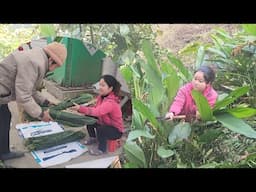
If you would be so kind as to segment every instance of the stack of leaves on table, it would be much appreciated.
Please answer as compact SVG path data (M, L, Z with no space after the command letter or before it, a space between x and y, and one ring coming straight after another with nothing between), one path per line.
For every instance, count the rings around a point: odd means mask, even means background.
M44 136L36 137L32 137L25 140L25 145L30 151L35 150L39 150L52 147L55 146L79 140L85 137L85 133L81 131L76 131L68 130L62 132Z
M91 94L85 93L87 94L83 94L77 97L65 100L57 105L55 106L48 107L42 106L43 111L44 110L49 109L49 112L51 116L54 120L55 121L61 124L66 125L72 127L80 127L86 125L90 125L96 123L97 119L89 116L81 115L76 114L63 111L61 110L64 110L75 105L73 103L82 104L86 103L93 99L93 97ZM26 113L25 112L26 119L30 121L37 121L37 119L35 119L30 116Z

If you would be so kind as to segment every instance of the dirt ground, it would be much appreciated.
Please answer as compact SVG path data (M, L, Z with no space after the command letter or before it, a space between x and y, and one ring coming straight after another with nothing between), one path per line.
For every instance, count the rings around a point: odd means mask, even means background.
M236 31L239 26L238 24L156 24L158 25L154 25L154 30L158 29L158 30L162 31L162 35L157 36L157 41L161 47L167 48L174 53L176 53L187 44L193 41L198 40L204 42L208 42L210 41L209 34L214 28L221 28L225 29L228 33L232 33Z

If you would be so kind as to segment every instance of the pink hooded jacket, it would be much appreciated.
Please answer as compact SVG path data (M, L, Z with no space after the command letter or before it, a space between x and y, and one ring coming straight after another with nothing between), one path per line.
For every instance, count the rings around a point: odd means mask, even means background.
M174 101L170 107L169 112L173 112L175 116L176 115L191 115L196 114L196 110L197 110L195 103L192 97L191 92L193 90L193 86L191 82L184 85L184 86L180 88L174 100ZM210 106L212 107L215 105L218 95L216 91L214 90L212 86L208 86L204 91L203 94L206 98L207 99Z
M124 128L121 109L120 102L119 98L112 92L110 94L102 99L101 95L97 97L97 101L95 106L94 107L90 107L80 106L79 111L80 112L86 115L88 115L98 117L98 122L96 123L103 125L107 125L115 127L121 132L123 133L124 132Z

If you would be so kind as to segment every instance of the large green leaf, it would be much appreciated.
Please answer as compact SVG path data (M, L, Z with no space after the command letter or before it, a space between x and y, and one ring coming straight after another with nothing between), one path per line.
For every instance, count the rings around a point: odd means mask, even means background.
M225 107L230 104L234 102L236 99L245 94L249 91L249 86L243 86L245 87L238 88L230 93L229 95L222 100L221 101L217 101L213 109L214 112L220 109Z
M196 63L195 66L197 70L199 67L200 67L204 60L205 53L204 46L200 46L197 53Z
M126 142L126 144L124 146L124 151L128 160L129 161L134 164L138 166L140 168L147 168L147 165L144 153L142 149L134 142Z
M202 44L196 41L194 41L186 45L185 46L184 48L180 49L178 53L181 54L185 54L183 55L188 54L195 54L198 50L201 45Z
M131 162L127 162L123 164L122 168L139 168L138 165L135 164Z
M165 63L165 62L161 64L161 69L163 73L163 82L164 86L166 89L166 93L168 97L170 103L171 102L172 102L180 86L180 79L177 74L177 73L172 67L170 63Z
M221 58L217 58L219 59L208 59L206 60L210 62L214 63L212 62L217 63L228 64L232 65L235 64L235 61L231 59Z
M146 58L148 63L155 72L158 72L157 63L156 65L154 54L153 56L153 51L151 42L148 40L143 40L142 45L142 50Z
M143 74L141 72L138 68L139 68L138 65L140 64L136 63L135 65L131 65L130 67L133 73L133 77L134 76L137 78L141 78Z
M160 146L157 151L157 154L162 158L167 158L173 155L174 155L174 151L165 149L163 146Z
M135 131L131 131L128 136L127 141L131 141L137 139L137 138L142 136L148 138L152 139L156 137L155 136L150 134L148 131L144 130L133 130Z
M132 69L131 70L130 66L121 66L120 69L120 71L122 75L127 83L131 82L133 74Z
M251 35L252 35L256 36L256 24L242 24L242 26L245 31L246 32Z
M223 29L221 28L217 28L214 30L217 34L217 35L221 37L225 43L228 42L233 42L233 38Z
M57 35L56 34L54 26L51 24L40 24L40 27L41 35L45 37L49 36L53 37Z
M141 65L146 74L147 79L148 79L150 84L152 85L156 85L160 83L161 83L161 75L159 70L155 63L155 62L150 61L151 56L150 58L147 58L147 62L140 62ZM154 61L154 57L152 54L153 59ZM161 86L157 86L155 87L159 87ZM152 63L154 64L149 64Z
M222 49L221 48L224 43L223 39L221 38L216 34L211 34L211 36L212 40L215 45L215 47L217 47L218 49Z
M185 122L186 123L180 122L182 123L177 124L169 135L168 140L170 144L174 144L176 141L180 141L184 139L187 139L189 136L191 132L191 127L189 123Z
M221 50L214 48L211 48L211 47L206 50L212 53L217 54L217 55L222 57L225 58L226 58L226 56Z
M221 113L223 114L218 114L215 116L217 120L223 124L223 126L235 132L246 136L252 138L256 138L256 131L252 129L252 127L247 124L242 120L235 117L230 114L226 113Z
M185 79L183 80L187 81L190 81L192 79L192 75L188 70L179 59L178 59L173 55L169 53L168 56L169 61L177 67L179 71L183 76Z
M133 104L134 108L138 111L146 118L151 122L153 126L158 127L158 123L159 124L154 115L150 110L143 102L138 100L135 98L133 98Z
M211 35L212 39L212 40L214 43L216 48L211 48L210 48L210 52L211 50L212 49L213 52L215 52L215 54L220 55L224 58L228 58L230 56L231 50L231 49L225 46L225 39L223 39L223 36L219 36L219 34L215 35Z
M230 97L234 97L236 99L245 94L248 92L250 87L248 86L242 86L244 87L240 87L236 89L229 94Z
M153 106L158 107L158 106L161 102L164 94L164 88L162 85L161 87L162 83L161 77L158 72L154 70L151 66L152 65L145 64L147 63L142 63L143 69L145 70L145 74L148 81L151 86L150 87L149 96L151 100L151 103L149 103Z
M230 48L226 47L225 44L226 38L222 36L218 31L216 35L211 35L212 40L214 43L216 48L218 48L215 50L218 50L224 54L225 55L224 58L228 58L230 55L230 50L231 52ZM220 54L218 53L217 53L218 55Z
M134 127L136 129L143 129L144 127L140 114L137 110L133 108L132 112L133 110L132 121L132 127Z
M206 98L199 92L195 90L192 90L191 94L192 94L193 99L194 99L198 110L200 114L202 120L205 121L210 121L214 119L213 117L213 113L211 108Z
M148 101L150 108L151 112L156 116L157 116L161 115L159 113L159 107L163 101L164 96L164 92L163 91L159 91L156 87L158 86L153 87L152 85L149 89L148 93L149 93L148 97Z
M246 118L256 115L256 109L247 107L235 107L237 108L228 109L227 112L238 118Z
M220 93L222 94L218 94L218 96L217 101L220 101L227 97L229 95L226 93Z

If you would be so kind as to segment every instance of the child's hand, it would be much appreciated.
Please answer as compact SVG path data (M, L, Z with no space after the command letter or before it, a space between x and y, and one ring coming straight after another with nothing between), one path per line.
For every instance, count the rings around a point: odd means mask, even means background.
M76 103L72 103L76 106L73 106L69 109L76 111L78 111L80 107L81 106Z
M165 119L173 120L174 114L172 112L168 112L165 116Z

